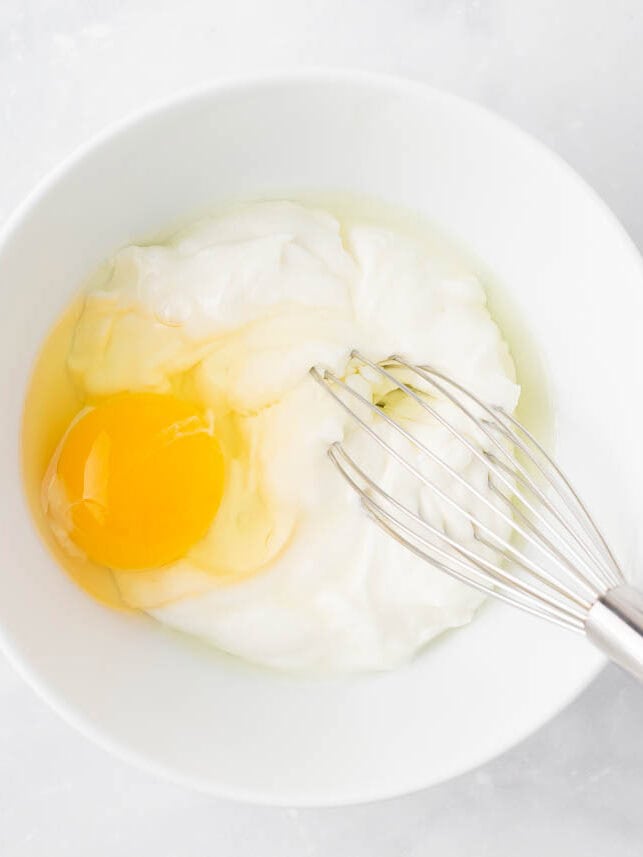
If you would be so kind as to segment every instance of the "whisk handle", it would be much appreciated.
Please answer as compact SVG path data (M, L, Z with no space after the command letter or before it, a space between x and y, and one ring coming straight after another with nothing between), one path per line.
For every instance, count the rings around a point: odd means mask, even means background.
M585 628L587 638L613 661L643 682L643 593L628 585L621 585L611 589L592 606L587 617Z

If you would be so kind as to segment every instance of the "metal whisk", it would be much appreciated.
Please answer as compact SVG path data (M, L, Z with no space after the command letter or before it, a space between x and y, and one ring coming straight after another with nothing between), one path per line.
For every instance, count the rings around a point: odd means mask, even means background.
M326 368L312 367L311 375L355 421L356 425L413 477L472 524L475 550L433 525L382 487L339 441L329 448L329 456L345 479L359 495L366 511L385 532L428 563L457 579L511 605L570 630L582 633L611 659L643 681L643 594L628 584L610 548L589 513L563 472L528 430L502 408L488 404L454 380L428 366L412 364L397 354L377 364L355 351L351 357L386 383L387 388L400 391L434 420L486 467L488 491L481 491L412 432L407 425ZM413 446L427 462L443 471L500 519L510 536L504 537L451 496L425 469L409 459L391 437ZM435 403L449 401L456 409L457 425Z

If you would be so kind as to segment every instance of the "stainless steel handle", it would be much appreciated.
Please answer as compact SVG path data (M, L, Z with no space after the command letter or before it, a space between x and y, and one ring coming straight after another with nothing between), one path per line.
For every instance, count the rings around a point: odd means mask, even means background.
M643 682L643 593L628 585L621 585L611 589L592 606L588 614L585 627L587 638L613 661Z

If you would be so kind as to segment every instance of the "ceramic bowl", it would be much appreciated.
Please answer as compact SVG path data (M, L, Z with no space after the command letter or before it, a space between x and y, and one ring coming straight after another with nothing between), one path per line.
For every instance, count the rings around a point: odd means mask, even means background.
M100 607L69 581L38 540L23 497L19 459L21 410L30 369L46 331L92 269L120 246L196 217L228 199L309 190L365 193L421 213L466 247L503 286L548 368L554 405L557 454L577 481L627 565L635 560L637 532L627 513L643 506L643 461L639 439L643 353L643 271L637 251L603 203L561 160L521 131L480 107L413 82L351 72L321 71L216 83L140 113L97 137L46 178L9 221L0 240L0 362L5 380L0 389L1 534L0 633L4 650L28 681L63 716L110 751L176 781L219 796L282 805L336 805L398 795L452 777L507 749L561 710L596 674L603 661L583 640L497 604L486 606L469 628L446 635L408 665L391 672L330 679L285 675L252 668L166 629L144 615L122 615Z

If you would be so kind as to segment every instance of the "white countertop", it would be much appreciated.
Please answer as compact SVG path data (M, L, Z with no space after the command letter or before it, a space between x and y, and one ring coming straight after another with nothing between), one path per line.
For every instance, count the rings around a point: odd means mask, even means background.
M0 0L0 222L46 170L106 124L147 103L219 75L297 65L340 65L395 72L422 79L478 100L507 116L557 150L593 184L643 248L643 49L643 4L636 0L338 0ZM5 857L205 857L426 857L485 857L606 857L641 857L643 848L643 690L614 668L607 669L587 692L563 714L512 751L476 771L422 793L379 804L338 810L276 810L225 803L187 792L113 760L60 721L0 658L0 856Z

